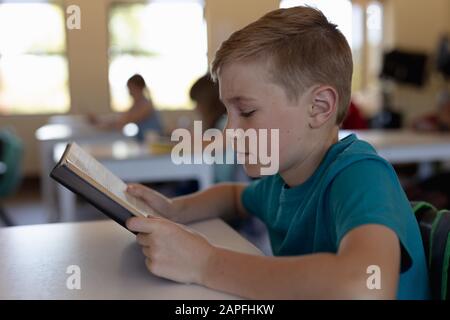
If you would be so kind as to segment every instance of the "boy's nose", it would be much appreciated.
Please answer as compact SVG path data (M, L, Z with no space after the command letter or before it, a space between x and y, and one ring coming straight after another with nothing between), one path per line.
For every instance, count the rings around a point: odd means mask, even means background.
M245 128L244 128L240 125L239 121L236 120L229 116L228 115L227 120L224 130L230 129L229 130L243 129L245 130Z

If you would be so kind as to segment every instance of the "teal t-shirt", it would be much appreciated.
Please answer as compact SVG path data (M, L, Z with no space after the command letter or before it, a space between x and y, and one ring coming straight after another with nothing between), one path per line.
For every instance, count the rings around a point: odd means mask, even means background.
M402 248L401 271L397 294L398 299L426 299L430 297L426 262L419 228L409 202L391 165L379 156L371 145L350 135L331 146L316 171L303 184L288 189L280 175L267 176L250 184L242 194L243 205L250 213L260 218L267 226L274 255L283 256L301 255L322 252L337 253L341 239L351 230L365 224L381 224L391 229L397 234Z

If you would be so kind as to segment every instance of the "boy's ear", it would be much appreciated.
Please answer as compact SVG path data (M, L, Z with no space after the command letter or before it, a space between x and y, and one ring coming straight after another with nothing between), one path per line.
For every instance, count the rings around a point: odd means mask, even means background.
M337 112L338 94L334 88L330 86L324 86L322 85L315 88L312 92L312 103L309 107L309 126L312 128L319 128L331 118L333 118Z

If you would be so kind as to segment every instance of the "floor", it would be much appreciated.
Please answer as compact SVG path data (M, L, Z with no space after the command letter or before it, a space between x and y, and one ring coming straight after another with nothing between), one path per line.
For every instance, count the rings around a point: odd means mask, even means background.
M28 225L48 223L49 219L48 212L41 201L40 194L39 178L28 178L24 180L14 196L2 201L2 205L5 210L8 217L15 225ZM232 224L232 227L244 237L251 242L267 255L271 255L271 251L269 239L264 225L258 220L252 219L242 223ZM83 221L107 219L102 213L87 203L80 202L79 206L80 210L77 210L77 221ZM0 227L5 227L5 223L0 219Z

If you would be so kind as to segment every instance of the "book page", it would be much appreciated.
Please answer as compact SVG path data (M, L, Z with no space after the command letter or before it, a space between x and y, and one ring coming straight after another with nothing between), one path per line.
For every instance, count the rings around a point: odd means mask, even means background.
M154 210L141 200L133 196L126 192L127 185L119 178L110 171L88 153L76 144L72 143L65 160L70 168L72 170L99 190L107 195L127 209L133 214L146 216L151 215L157 215Z

